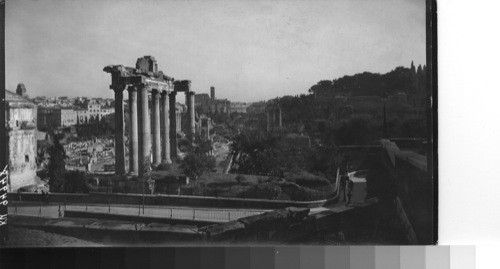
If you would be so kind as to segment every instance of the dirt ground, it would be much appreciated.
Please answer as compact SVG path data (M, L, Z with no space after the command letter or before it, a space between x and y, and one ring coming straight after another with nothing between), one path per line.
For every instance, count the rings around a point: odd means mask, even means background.
M6 246L9 247L90 247L105 246L93 242L87 241L72 237L51 233L45 232L40 230L30 229L20 227L10 226L9 229L9 240Z

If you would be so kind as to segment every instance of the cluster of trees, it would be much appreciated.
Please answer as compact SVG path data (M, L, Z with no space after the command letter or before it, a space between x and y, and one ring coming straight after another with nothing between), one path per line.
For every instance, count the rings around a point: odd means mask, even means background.
M49 161L47 175L49 179L50 192L78 193L89 193L89 188L87 182L87 177L85 173L81 171L67 171L65 167L65 162L66 156L65 151L63 147L59 141L60 137L55 135L53 145L49 149L50 160Z
M426 92L426 79L427 67L419 65L416 69L412 61L410 68L406 68L401 66L385 74L365 72L332 80L323 80L314 85L309 89L309 93L315 94L318 93L330 93L333 95L348 95L353 96L360 95L381 96L384 94L393 94L399 92L403 92L409 95Z
M215 166L215 158L209 155L191 152L186 155L181 164L181 168L184 174L189 177L196 180L198 178L205 172L213 170Z
M269 133L261 131L254 131L240 134L234 137L232 145L232 150L237 157L234 161L233 166L236 173L249 174L277 177L283 177L284 171L305 171L329 177L335 174L337 168L340 165L341 157L338 151L333 147L315 146L310 148L291 145L289 140L287 140L285 132L279 132Z
M319 122L318 119L329 119L333 113L341 113L334 110L334 104L332 99L336 96L357 96L361 95L372 96L386 96L401 92L405 93L410 97L415 94L426 94L426 77L427 69L425 65L416 67L412 62L410 68L398 67L385 74L372 73L366 72L331 80L323 80L314 85L309 89L309 93L295 96L284 96L270 101L279 104L283 117L283 123L289 127L294 126L295 132L305 132L312 136L318 134L327 140L322 143L331 146L342 144L369 144L381 138L383 129L382 119L347 118L341 122L337 122L335 126L329 122ZM388 135L394 137L427 137L427 123L421 118L391 115L387 119L386 131Z
M187 153L181 163L180 167L184 174L189 177L195 180L201 176L204 172L211 171L215 168L216 162L215 157L211 156L211 152L213 149L212 145L210 141L205 139L202 139L198 136L196 140L197 142L194 146L189 142L185 145L185 149Z

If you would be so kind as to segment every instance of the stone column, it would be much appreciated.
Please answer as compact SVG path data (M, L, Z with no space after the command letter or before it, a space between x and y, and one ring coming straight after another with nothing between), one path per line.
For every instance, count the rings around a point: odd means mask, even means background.
M196 129L195 131L195 118L194 97L194 92L186 92L186 103L187 107L188 123L188 128L187 133L188 139L192 144L194 141Z
M137 175L139 170L139 162L138 155L139 157L138 151L139 147L138 132L138 118L137 95L137 89L134 87L128 87L129 99L129 116L130 120L129 137L129 174L133 175Z
M160 125L160 106L159 102L160 96L160 92L155 89L152 92L152 112L151 110L152 118L152 124L153 138L152 142L153 156L153 165L156 166L160 164L161 160L161 148Z
M123 86L114 88L115 102L115 174L120 175L125 175L125 161L124 138L124 119L123 96L123 92L127 86Z
M145 170L145 161L150 162L151 154L151 141L150 137L151 133L150 126L149 107L148 102L148 94L149 86L145 85L139 88L138 97L138 108L139 116L138 114L139 129L138 134L139 132L139 175L142 176Z
M169 94L170 110L170 148L171 158L177 158L177 128L176 107L176 92L174 91Z
M191 112L190 105L190 98L189 91L186 91L185 94L185 99L186 109L186 114L188 121L187 129L185 129L186 134L188 141L192 142L191 126L190 121L191 118L190 113Z
M181 114L180 110L178 114L176 109L177 124L176 131L181 132L182 120L182 112Z
M161 138L162 158L161 163L168 164L172 163L170 156L170 129L169 108L168 92L164 90L161 94L161 104L160 102L161 110Z

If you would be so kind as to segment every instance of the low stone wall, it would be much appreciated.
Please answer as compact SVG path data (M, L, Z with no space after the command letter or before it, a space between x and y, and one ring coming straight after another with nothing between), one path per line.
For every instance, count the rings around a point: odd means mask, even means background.
M226 198L222 198L179 195L144 195L144 204L149 205L189 206L196 207L238 208L261 209L273 209L289 207L304 207L309 208L320 207L330 200L325 200L302 202L256 199ZM57 193L50 193L45 200L42 194L34 193L8 193L8 197L9 201L39 202L60 203L78 203L83 204L87 203L114 204L141 204L143 201L143 195L139 194L124 194L102 193L79 194Z

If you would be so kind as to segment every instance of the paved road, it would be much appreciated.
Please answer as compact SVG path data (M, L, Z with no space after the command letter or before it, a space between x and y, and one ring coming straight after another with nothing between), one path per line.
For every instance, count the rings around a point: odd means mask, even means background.
M145 206L143 214L142 207L139 211L139 205L110 205L108 208L108 205L73 205L66 205L66 210L73 210L106 213L130 215L139 215L155 217L161 217L177 219L190 219L206 221L226 222L238 219L243 217L260 214L266 212L266 210L236 209L193 208L183 207ZM17 204L9 203L8 213L14 215L16 214L23 215L51 217L55 218L59 216L59 210L64 211L64 206L55 204L43 205L32 203L23 202Z

